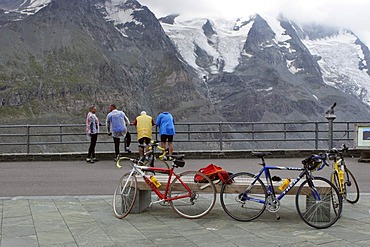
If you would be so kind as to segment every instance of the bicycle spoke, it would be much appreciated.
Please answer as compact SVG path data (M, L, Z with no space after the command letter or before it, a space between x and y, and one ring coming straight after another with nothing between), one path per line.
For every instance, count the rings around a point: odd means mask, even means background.
M116 188L113 198L113 204L112 202L113 211L116 217L121 219L128 215L132 208L134 204L136 198L137 188L137 181L135 176L130 176L130 173L127 173L122 176L118 185Z
M221 204L225 212L231 217L237 220L242 221L249 221L254 219L260 216L264 212L266 205L262 202L266 201L267 195L266 189L263 183L258 179L255 185L252 186L251 183L254 179L254 175L249 173L243 173L245 172L232 175L230 178L233 182L229 184L223 184L220 194L220 198Z
M296 199L296 207L299 214L303 221L309 225L316 228L321 229L329 227L335 223L339 219L342 209L342 199L337 188L328 180L324 178L319 177L315 177L312 181L317 188L317 189L308 187L308 180L305 180L300 186L297 192Z
M180 215L186 218L199 218L207 214L213 207L215 203L216 199L216 190L214 185L210 179L203 174L196 171L183 172L185 173L180 174L180 179L174 179L171 184L169 190L169 197L174 198L179 197L169 202L174 211ZM194 182L195 175L203 176L206 182ZM182 180L186 184L192 189L190 194L181 183Z

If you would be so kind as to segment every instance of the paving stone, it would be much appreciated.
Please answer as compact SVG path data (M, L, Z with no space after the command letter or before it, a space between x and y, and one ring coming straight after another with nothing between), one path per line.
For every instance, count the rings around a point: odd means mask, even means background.
M31 215L27 215L29 216L18 217L20 216L12 217L8 217L3 219L2 224L2 237L6 239L16 237L22 237L34 235L36 234L33 222Z
M37 240L37 236L35 235L32 235L28 236L19 236L6 238L2 238L1 241L1 247L38 247L39 245L38 241Z
M30 207L28 201L29 200L21 200L15 199L17 200L4 200L3 209L3 216L4 218L11 217L20 217L29 216L30 214Z
M64 246L71 247L78 246L75 240L68 229L57 229L59 230L54 230L39 232L37 234L40 246Z
M96 223L91 223L87 224L83 224L70 226L69 228L71 233L73 236L76 242L79 246L112 246L115 244L114 243L102 228Z

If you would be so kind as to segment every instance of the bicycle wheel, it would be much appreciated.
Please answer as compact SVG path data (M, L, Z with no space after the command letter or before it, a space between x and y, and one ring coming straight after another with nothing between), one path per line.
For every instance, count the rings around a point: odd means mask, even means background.
M335 223L339 218L341 214L342 210L342 199L336 186L328 180L324 178L320 177L313 177L312 181L306 180L301 184L297 191L296 198L296 207L299 215L306 224L315 228L319 229L323 229L329 227ZM316 190L310 185L310 181L315 186Z
M264 211L266 207L267 192L266 187L262 181L258 178L255 184L251 185L252 181L255 179L255 175L250 173L244 172L234 174L230 177L228 181L232 181L232 183L224 183L221 189L220 196L221 205L226 213L231 217L236 220L241 221L250 221L255 219L259 217Z
M181 216L186 218L193 219L199 218L205 215L210 212L214 205L216 200L216 189L212 181L206 176L202 173L195 171L188 171L180 174L178 179L177 177L171 182L168 193L169 193L169 198L179 197L169 202L175 212ZM195 175L198 175L204 178L205 182L195 182ZM182 183L186 184L191 190L190 194L186 188L182 184Z
M137 181L136 176L132 175L131 177L130 174L131 173L127 173L122 176L118 185L115 190L113 198L113 203L112 203L114 215L118 218L121 219L128 215L131 210L132 209L136 199L137 185Z
M358 202L360 194L359 191L359 187L355 178L350 170L346 167L345 166L345 171L344 175L345 177L344 188L344 192L343 196L346 201L353 204L357 202Z

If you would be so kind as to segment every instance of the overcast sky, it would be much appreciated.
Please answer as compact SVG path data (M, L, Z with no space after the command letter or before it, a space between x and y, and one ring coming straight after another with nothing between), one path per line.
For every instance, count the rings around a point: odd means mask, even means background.
M226 18L230 18L247 17L252 14L257 13L262 15L282 13L287 17L299 23L311 22L322 23L334 26L347 28L351 30L370 48L370 20L368 16L370 12L370 0L139 0L140 3L147 6L154 12L157 17L162 17L166 15L176 13L192 17L213 17L222 16Z

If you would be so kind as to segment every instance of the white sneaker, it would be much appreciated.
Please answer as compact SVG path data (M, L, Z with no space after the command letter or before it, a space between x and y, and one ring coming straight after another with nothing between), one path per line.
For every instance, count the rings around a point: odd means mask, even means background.
M86 162L91 163L95 163L95 161L94 160L90 158L86 158Z

